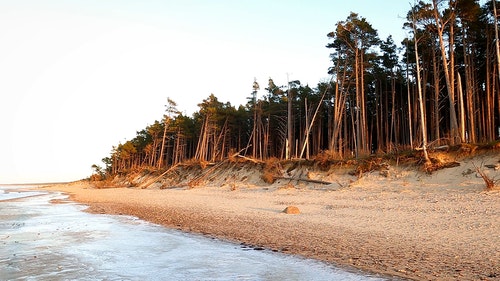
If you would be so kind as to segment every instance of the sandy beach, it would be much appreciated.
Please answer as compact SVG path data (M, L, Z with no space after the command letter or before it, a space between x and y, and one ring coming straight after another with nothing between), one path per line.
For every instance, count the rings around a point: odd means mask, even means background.
M473 160L464 160L459 167L444 169L430 175L411 169L391 168L389 175L376 172L368 173L359 178L343 174L325 172L317 178L337 183L325 185L283 180L272 185L223 185L211 183L194 188L149 189L131 188L118 188L96 189L90 183L82 182L44 187L48 189L62 191L69 194L71 199L90 206L88 211L98 213L134 215L142 219L169 227L272 250L316 259L341 266L358 268L366 271L415 280L500 280L500 191L485 191L484 180L471 170ZM299 207L300 214L286 214L282 211L289 206ZM496 163L500 159L496 154L480 161ZM489 176L499 178L500 171L489 169Z

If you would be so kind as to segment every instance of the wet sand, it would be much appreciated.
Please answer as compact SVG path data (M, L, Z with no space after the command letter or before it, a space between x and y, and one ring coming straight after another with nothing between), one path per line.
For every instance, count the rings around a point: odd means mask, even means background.
M142 189L126 188L96 189L84 182L48 187L70 194L72 199L90 206L89 212L133 215L145 220L181 230L198 233L277 251L316 259L342 266L359 268L366 271L416 280L500 280L500 191L484 191L484 184L478 176L462 174L467 165L440 171L431 176L413 172L399 172L396 176L387 178L376 174L368 174L347 186L324 186L298 183L291 188L248 186L236 188L228 186L207 186L190 189ZM300 214L292 215L281 212L290 205L300 208Z
M2 193L4 187L0 186L0 280L188 280L325 280L376 281L384 279L357 271L350 272L310 259L302 259L269 251L257 251L248 246L236 244L179 231L143 221L131 216L99 215L82 212L87 207L67 200L67 196L57 192L17 192L17 198Z

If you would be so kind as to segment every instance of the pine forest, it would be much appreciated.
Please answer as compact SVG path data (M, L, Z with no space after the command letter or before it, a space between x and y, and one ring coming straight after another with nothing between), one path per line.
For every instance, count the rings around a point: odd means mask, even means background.
M330 51L331 67L325 70L331 79L314 85L304 85L299 80L291 81L286 85L276 85L271 77L268 81L249 81L249 92L234 94L247 96L247 103L236 107L210 94L198 104L199 110L189 117L180 113L174 100L166 97L164 116L138 132L134 138L114 146L109 156L103 159L106 168L93 167L108 175L114 175L145 167L163 170L183 162L214 163L237 156L257 161L297 159L314 159L318 157L339 160L363 158L372 155L401 153L405 151L419 151L425 161L429 161L426 150L444 146L493 143L499 139L500 129L500 55L497 8L500 4L490 0L481 6L478 0L433 0L416 2L407 13L405 23L402 27L409 36L401 42L394 42L393 37L379 38L376 28L364 17L353 12L337 23L325 37L326 47ZM258 98L257 91L265 94Z

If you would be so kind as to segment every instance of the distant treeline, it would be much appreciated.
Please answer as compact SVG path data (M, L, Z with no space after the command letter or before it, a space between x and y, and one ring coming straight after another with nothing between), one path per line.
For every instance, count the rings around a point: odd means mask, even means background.
M103 159L108 174L117 174L141 167L164 169L183 161L216 162L238 154L256 159L270 159L311 158L320 155L338 159L360 157L374 153L389 153L446 144L491 142L499 137L500 123L500 54L495 6L499 4L489 1L482 8L476 0L432 1L420 1L408 13L404 29L410 34L398 49L391 36L381 41L376 31L366 19L354 13L336 24L335 30L328 34L332 65L328 71L332 79L312 87L293 80L287 85L277 86L270 77L263 98L257 98L257 92L260 88L257 80L249 90L247 104L238 107L220 101L212 94L198 105L200 109L191 116L185 116L177 111L175 102L167 99L165 116L137 133L136 137L114 147L110 156Z

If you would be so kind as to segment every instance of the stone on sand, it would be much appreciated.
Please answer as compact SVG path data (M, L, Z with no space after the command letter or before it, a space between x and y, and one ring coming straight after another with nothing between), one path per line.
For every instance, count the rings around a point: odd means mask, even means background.
M300 211L298 207L294 206L290 206L286 207L283 211L284 213L289 214L300 214Z

